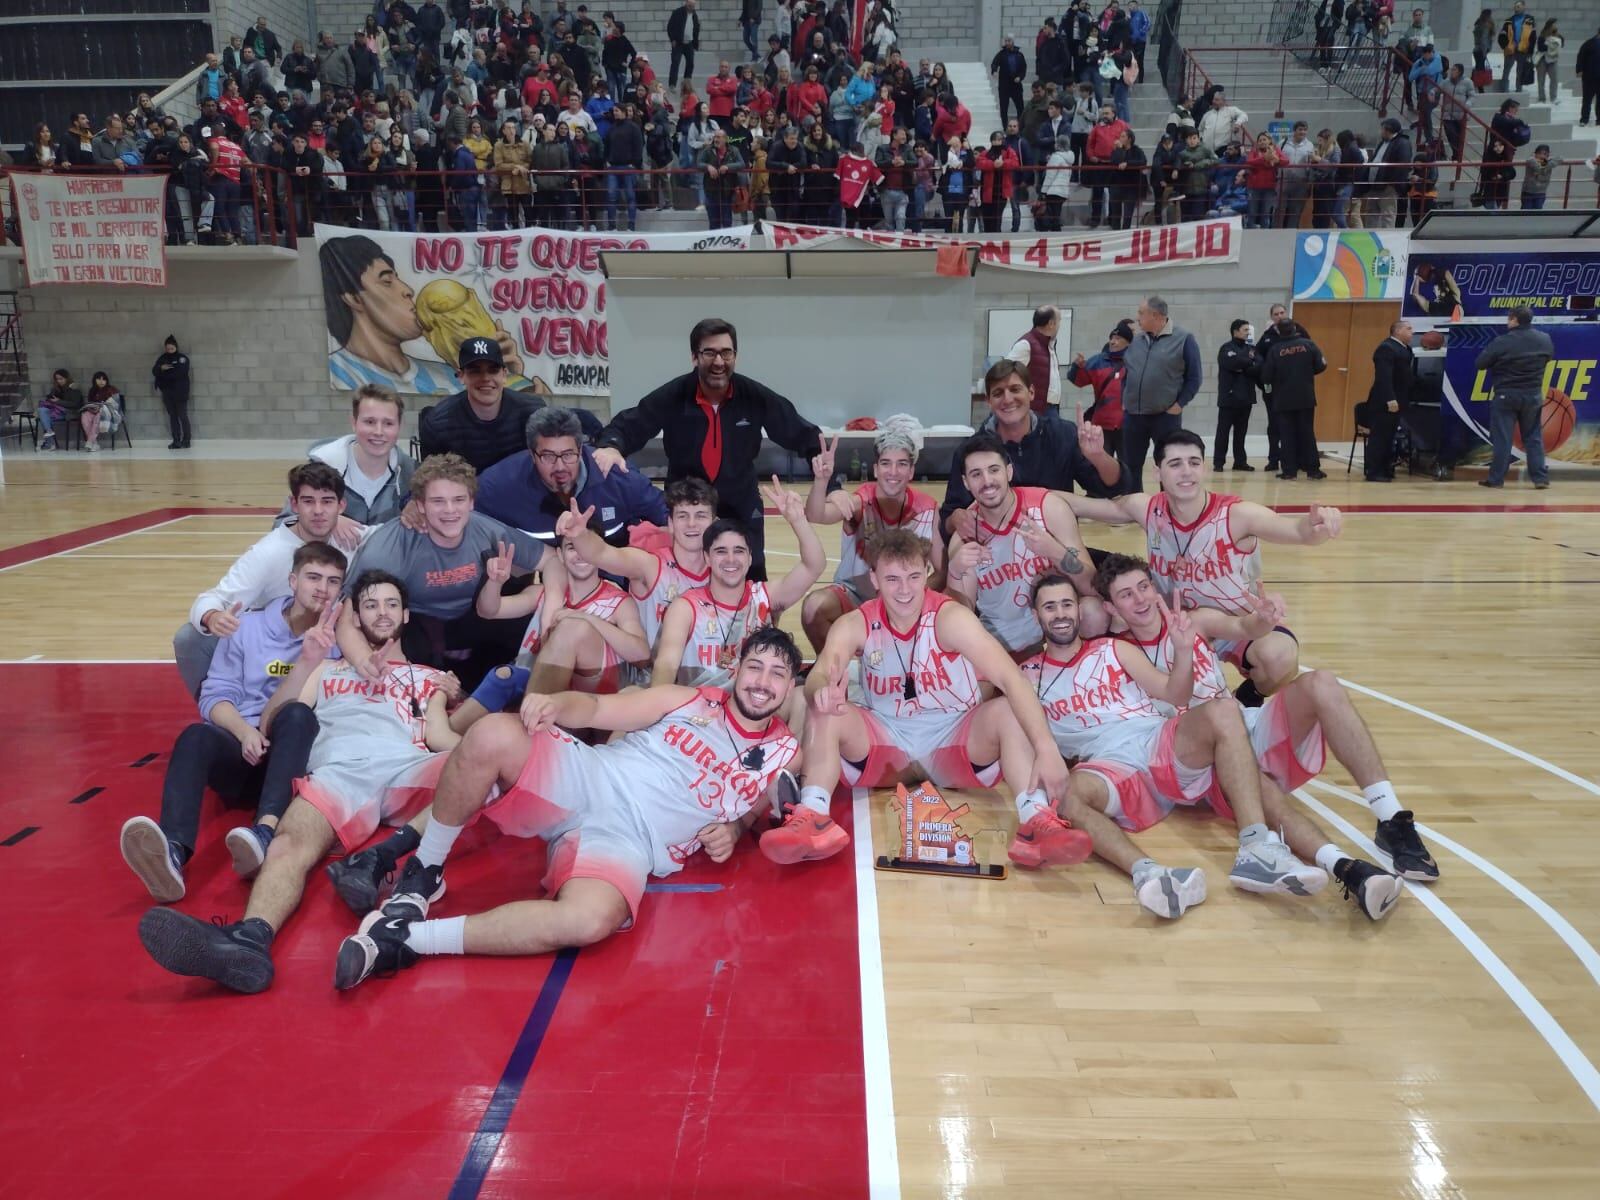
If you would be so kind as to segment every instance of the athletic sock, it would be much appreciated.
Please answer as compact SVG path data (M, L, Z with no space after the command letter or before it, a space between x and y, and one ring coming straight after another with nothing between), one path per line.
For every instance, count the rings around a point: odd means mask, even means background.
M1140 886L1145 879L1152 875L1161 873L1165 869L1155 860L1151 858L1142 858L1133 864L1130 871L1131 878L1136 889Z
M442 866L464 826L450 826L431 817L420 839L416 854L416 859L423 867Z
M1323 846L1316 852L1315 859L1316 865L1332 874L1341 860L1351 857L1335 844L1330 843Z
M1019 820L1026 822L1041 812L1047 812L1051 811L1047 795L1041 788L1017 793L1015 799Z
M1266 837L1269 831L1265 824L1259 822L1247 826L1241 827L1239 831L1239 843L1241 848L1245 848Z
M818 786L807 786L802 788L799 794L799 801L801 805L824 816L829 816L829 795L827 791Z
M451 917L413 922L408 932L406 944L419 955L464 955L464 937L466 916Z
M377 853L387 868L392 869L400 857L417 849L421 842L423 836L413 827L407 824L392 834L375 848Z
M1403 809L1390 782L1386 780L1382 780L1362 789L1364 797L1381 822L1393 819Z

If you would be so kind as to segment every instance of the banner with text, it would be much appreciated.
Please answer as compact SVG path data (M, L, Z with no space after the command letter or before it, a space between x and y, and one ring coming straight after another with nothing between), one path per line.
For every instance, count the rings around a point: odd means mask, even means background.
M461 343L476 336L497 339L509 373L508 387L543 393L605 395L610 393L605 281L599 254L616 250L735 250L749 248L752 226L708 232L586 234L539 228L470 234L416 234L354 231L340 226L316 226L324 291L330 378L335 388L352 390L364 383L378 383L408 394L445 395L461 390L454 371Z
M1456 320L1493 319L1503 323L1511 309L1528 307L1536 319L1564 314L1593 312L1600 301L1600 254L1594 251L1559 253L1511 251L1501 253L1464 249L1455 252L1411 252L1407 266L1404 316Z
M45 173L35 174L18 172L10 175L29 287L50 284L96 284L160 287L167 283L164 217L165 176L151 175Z
M993 236L836 229L774 222L765 223L774 249L820 248L850 239L888 248L934 249L953 245L977 248L980 266L1055 274L1084 274L1147 268L1235 263L1239 260L1241 222L1237 217L1164 226L1067 234Z
M1552 459L1600 466L1600 325L1593 322L1572 323L1536 322L1536 326L1552 338L1556 352L1544 376L1545 398L1540 415L1545 451ZM1444 382L1446 441L1453 432L1461 449L1459 461L1468 463L1487 462L1489 453L1490 399L1493 381L1476 364L1481 350L1505 331L1495 324L1452 324L1447 330Z

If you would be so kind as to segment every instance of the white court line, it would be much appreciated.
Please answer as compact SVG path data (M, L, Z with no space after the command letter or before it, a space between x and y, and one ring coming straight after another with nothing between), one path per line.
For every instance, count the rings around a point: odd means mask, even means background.
M60 557L71 557L77 559L161 560L166 561L189 559L219 559L234 560L241 556L232 553L212 554L87 554L74 550L61 552Z
M855 787L853 794L855 872L865 1100L868 1144L869 1194L875 1200L892 1200L900 1195L900 1186L877 898L869 790Z
M41 654L36 654L19 661L26 662L38 662L43 660L44 656Z
M1568 947L1588 971L1596 984L1600 984L1600 953L1563 917L1545 901L1519 881L1488 860L1433 828L1418 822L1416 827L1434 843L1443 847L1496 882L1538 915ZM1343 788L1318 780L1311 780L1309 786L1338 796L1368 811L1370 807L1364 798Z
M1339 681L1343 686L1444 726L1502 751L1568 782L1596 796L1600 796L1600 786L1532 754L1456 721L1374 689L1369 688L1341 677Z
M1427 887L1404 883L1406 890L1436 917L1487 972L1551 1048L1596 1109L1600 1109L1600 1073L1564 1029L1518 977L1448 904ZM1354 826L1301 788L1294 795L1376 859L1379 853L1373 843Z
M110 536L75 547L19 562L0 568L1 573L39 564L55 558L65 556L93 546L105 544L128 536L134 532L140 532L159 528L189 519L187 516L169 519L150 526L145 530L131 531ZM65 536L64 533L50 536Z

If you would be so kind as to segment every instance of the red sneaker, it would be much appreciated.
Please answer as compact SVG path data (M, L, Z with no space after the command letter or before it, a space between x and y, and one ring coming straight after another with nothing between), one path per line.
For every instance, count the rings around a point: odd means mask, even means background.
M825 814L820 814L802 804L795 804L790 809L782 825L763 834L759 843L761 851L769 860L784 865L827 858L845 848L850 840L841 827Z
M1033 868L1049 865L1074 865L1087 859L1092 852L1092 841L1088 834L1075 828L1052 811L1041 809L1020 826L1008 850L1008 857L1020 867Z

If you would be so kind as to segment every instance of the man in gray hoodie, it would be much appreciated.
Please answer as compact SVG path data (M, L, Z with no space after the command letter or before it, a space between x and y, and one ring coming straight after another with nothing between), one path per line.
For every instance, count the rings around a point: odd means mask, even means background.
M1182 426L1182 411L1199 391L1203 376L1201 353L1194 337L1169 319L1167 302L1154 294L1141 303L1136 314L1139 331L1125 353L1126 374L1121 391L1124 416L1121 456L1132 479L1132 491L1142 491L1142 472L1151 442Z
M1507 332L1498 337L1478 355L1477 368L1492 380L1491 427L1492 462L1488 477L1478 482L1481 487L1501 488L1510 463L1514 429L1520 429L1530 478L1536 490L1550 487L1542 437L1542 416L1545 370L1555 354L1551 336L1533 328L1532 312L1523 306L1509 312Z
M276 825L291 801L293 780L304 774L319 724L309 707L299 703L278 711L269 740L258 727L267 703L299 657L303 636L338 601L347 564L344 554L324 542L311 541L295 550L288 580L291 595L239 616L236 631L221 640L198 696L201 721L186 728L176 740L165 776L160 823L146 816L131 817L121 829L122 856L158 902L173 903L185 896L184 868L195 849L204 794L209 786L230 803L255 806L255 822L229 830L226 840L235 868L243 878L251 878L261 866Z

